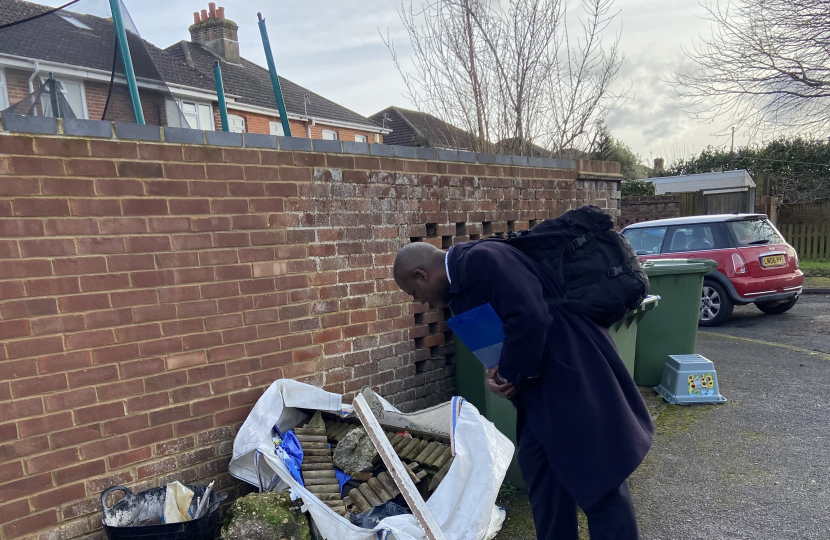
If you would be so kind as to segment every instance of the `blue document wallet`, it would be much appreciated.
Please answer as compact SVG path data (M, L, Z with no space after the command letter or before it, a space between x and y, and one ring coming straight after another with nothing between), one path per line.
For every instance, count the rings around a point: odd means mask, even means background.
M505 336L503 328L503 323L489 302L449 319L447 323L450 328L458 337L473 353L486 368L490 369L498 365Z

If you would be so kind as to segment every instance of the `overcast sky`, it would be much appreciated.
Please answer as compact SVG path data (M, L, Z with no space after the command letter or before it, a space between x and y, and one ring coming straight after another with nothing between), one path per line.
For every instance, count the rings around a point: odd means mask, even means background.
M226 17L238 23L241 52L244 57L264 65L264 57L256 22L257 10L266 18L278 73L294 82L367 116L392 105L411 106L403 95L403 85L377 30L391 33L402 57L409 53L408 41L396 12L400 0L323 0L289 1L225 0L216 3L225 6ZM659 156L668 160L697 152L708 145L727 145L729 140L714 134L729 128L724 125L702 125L681 112L662 78L672 67L688 65L680 46L688 48L700 34L708 34L708 22L702 19L704 11L695 0L616 0L615 7L620 10L615 26L621 33L621 47L626 56L618 84L632 87L632 99L609 115L607 123L614 135L632 147L647 163ZM193 12L207 7L207 0L123 0L143 37L162 48L190 36L187 28L193 21ZM47 4L60 5L66 0L46 0ZM736 144L742 140L738 133Z

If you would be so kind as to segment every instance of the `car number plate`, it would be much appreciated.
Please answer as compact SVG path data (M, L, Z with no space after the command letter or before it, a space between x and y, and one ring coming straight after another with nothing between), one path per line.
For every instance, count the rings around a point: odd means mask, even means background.
M771 267L782 266L786 265L786 255L771 255L762 257L762 263L764 267Z

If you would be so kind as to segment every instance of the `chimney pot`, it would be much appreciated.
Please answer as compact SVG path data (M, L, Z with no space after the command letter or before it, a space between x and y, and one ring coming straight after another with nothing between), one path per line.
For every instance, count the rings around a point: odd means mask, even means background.
M209 2L209 9L203 9L196 20L198 24L190 25L191 42L201 45L223 60L233 64L239 64L241 60L239 51L238 32L237 24L225 18L224 7L217 7L215 2Z
M217 17L220 19L225 19L224 7L219 7L217 11Z
M194 12L194 24L199 24L197 23L201 22L200 13L198 12Z
M210 18L216 18L216 5L214 2L210 2L209 5L209 14Z
M208 16L207 10L206 9L202 9L201 12L201 20L202 22L206 20L207 20Z

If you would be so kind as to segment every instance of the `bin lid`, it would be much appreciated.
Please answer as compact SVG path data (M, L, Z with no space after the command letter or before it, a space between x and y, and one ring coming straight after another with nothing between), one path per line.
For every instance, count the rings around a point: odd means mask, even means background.
M717 267L717 262L709 259L657 259L644 261L643 266L647 275L652 276L679 274L691 274L695 273L702 274L708 274L714 271Z

